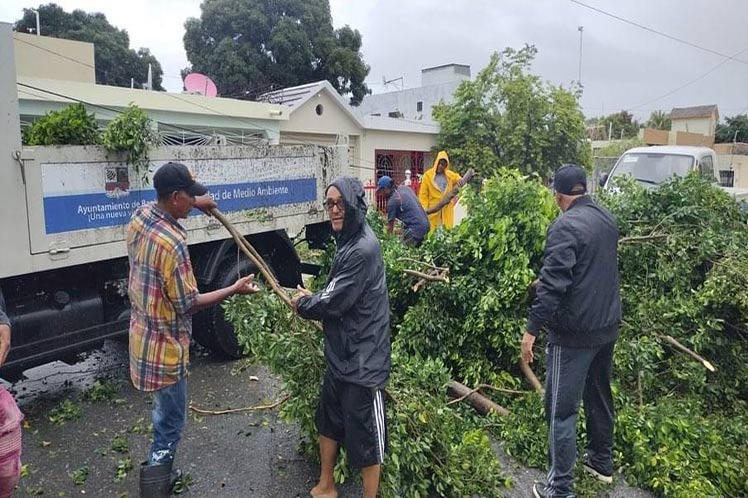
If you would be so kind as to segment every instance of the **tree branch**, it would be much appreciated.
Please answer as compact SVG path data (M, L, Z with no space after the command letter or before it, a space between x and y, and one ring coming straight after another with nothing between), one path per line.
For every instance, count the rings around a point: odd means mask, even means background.
M217 410L215 411L202 409L190 404L188 408L197 413L207 415L219 415L251 411L267 410L276 408L287 401L291 395L287 395L272 404L265 405L253 406L233 409Z
M451 380L448 385L448 390L451 396L457 396L457 399L449 402L448 405L453 402L465 400L482 415L486 415L492 411L504 416L510 413L506 408L481 395L476 392L480 387L472 390L457 381Z
M713 364L684 345L671 336L669 335L663 335L657 334L657 337L667 342L683 353L687 354L695 359L699 362L708 370L712 372L717 371Z
M545 393L542 385L527 362L522 359L521 358L519 362L521 370L535 391L539 393Z

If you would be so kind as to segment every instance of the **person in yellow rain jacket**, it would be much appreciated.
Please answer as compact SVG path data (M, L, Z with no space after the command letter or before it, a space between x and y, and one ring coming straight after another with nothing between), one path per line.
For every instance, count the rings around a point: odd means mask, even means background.
M447 152L442 150L438 152L435 160L433 166L424 173L421 183L419 193L419 200L424 209L428 212L429 208L437 204L446 194L452 190L460 179L460 175L450 169L450 164ZM451 201L440 210L429 215L430 228L432 232L441 226L451 229L454 225L454 201Z

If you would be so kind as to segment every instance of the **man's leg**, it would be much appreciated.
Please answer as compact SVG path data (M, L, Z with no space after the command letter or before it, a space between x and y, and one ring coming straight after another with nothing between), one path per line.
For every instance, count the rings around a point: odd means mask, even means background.
M174 460L177 445L181 438L186 419L186 402L187 396L186 379L183 378L175 384L154 392L153 399L152 419L154 430L154 438L148 460L148 465L155 465L168 463Z
M573 470L576 458L576 428L579 406L588 369L596 349L570 348L550 343L548 347L545 400L546 414L549 430L549 453L550 467L547 477L547 484L545 492L548 497L566 497L573 496Z
M604 476L612 476L613 472L612 452L614 423L614 406L611 388L612 364L615 343L611 343L600 348L594 358L590 366L585 383L584 400L587 433L589 439L587 447L587 463L596 471Z
M319 404L316 413L315 424L319 433L318 440L320 451L321 466L319 483L309 492L313 498L337 498L338 494L336 490L333 473L338 451L338 440L342 441L344 436L344 425L340 400L342 383L333 378L328 371L324 377Z
M363 468L361 472L362 474L364 498L376 498L379 484L381 465L377 464L378 465L373 465Z
M321 435L318 438L320 451L321 467L319 483L311 490L311 496L315 498L337 498L338 494L335 487L334 476L333 472L337 456L338 443L334 440Z

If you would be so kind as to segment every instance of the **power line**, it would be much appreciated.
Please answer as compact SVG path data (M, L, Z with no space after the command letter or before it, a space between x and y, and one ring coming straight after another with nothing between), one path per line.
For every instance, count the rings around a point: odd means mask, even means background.
M686 45L699 50L731 60L745 64L748 64L748 61L731 56L713 49L699 45L689 41L652 28L601 9L577 0L569 0L571 2L604 15L649 32Z
M633 107L629 108L629 110L633 110L660 100L673 94L701 80L721 67L735 57L747 51L748 51L748 47L737 52L731 59L725 59L708 70L704 73L672 90L661 95L660 96Z

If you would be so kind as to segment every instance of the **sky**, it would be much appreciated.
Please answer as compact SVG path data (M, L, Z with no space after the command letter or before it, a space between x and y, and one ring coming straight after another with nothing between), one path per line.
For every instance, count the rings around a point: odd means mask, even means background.
M553 84L569 85L578 79L580 39L579 26L583 26L581 80L584 90L581 103L587 118L627 109L643 120L653 111L693 105L718 104L722 117L748 112L748 31L744 22L748 17L748 0L577 0L587 5L688 43L680 42L616 19L571 0L330 0L334 27L349 25L362 33L364 58L371 67L367 83L375 93L402 88L400 83L385 85L381 82L402 77L406 88L420 87L420 71L424 68L449 63L470 64L473 77L486 65L491 54L506 47L520 48L527 43L537 46L538 52L532 71ZM164 68L164 86L171 91L181 91L180 70L188 64L182 41L185 19L200 16L200 0L55 0L62 8L104 12L111 24L128 31L132 48L149 47ZM12 22L21 17L23 8L38 4L20 0L1 0L0 21Z

